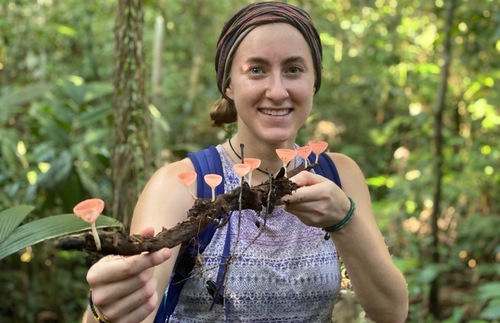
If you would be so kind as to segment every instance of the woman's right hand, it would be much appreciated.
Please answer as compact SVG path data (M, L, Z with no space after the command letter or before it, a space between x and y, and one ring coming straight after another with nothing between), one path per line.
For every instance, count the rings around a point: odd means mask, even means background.
M92 301L97 312L104 321L114 322L140 322L150 315L155 309L158 302L158 298L164 295L158 295L156 290L157 286L157 282L154 276L155 266L161 264L171 257L170 249L163 249L152 253L146 253L129 257L119 256L108 256L101 259L90 268L87 274L87 280L92 290ZM140 232L143 235L150 236L154 235L154 231L151 227Z

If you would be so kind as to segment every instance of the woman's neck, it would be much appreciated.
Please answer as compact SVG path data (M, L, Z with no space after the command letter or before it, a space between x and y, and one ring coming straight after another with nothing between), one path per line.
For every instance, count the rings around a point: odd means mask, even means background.
M259 168L266 173L268 172L274 175L283 165L283 163L276 153L276 149L281 148L294 149L294 143L280 143L275 145L263 144L261 143L256 145L255 142L250 141L240 140L236 133L236 135L223 144L224 147L235 163L240 163L242 157L246 158L248 157L261 159L261 165ZM289 167L293 169L294 165L293 160ZM243 145L243 150L241 146L241 145Z

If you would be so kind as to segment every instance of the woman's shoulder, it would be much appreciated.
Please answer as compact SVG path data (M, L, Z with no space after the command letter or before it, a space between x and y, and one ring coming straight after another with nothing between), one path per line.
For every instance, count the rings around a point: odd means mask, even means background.
M179 161L163 165L152 175L142 192L136 205L132 225L134 232L138 232L146 226L153 226L158 233L164 227L168 228L173 226L186 218L186 211L193 205L194 201L190 195L188 190L183 186L177 178L177 174L184 171L195 170L189 159L184 159ZM195 187L196 183L191 185Z
M351 182L355 182L359 181L365 182L365 178L361 169L354 159L344 154L335 152L336 153L327 153L334 163L336 167L344 187L344 183L348 180Z
M329 152L331 153L327 153L327 154L332 160L338 169L339 168L354 167L359 168L358 164L350 157L344 154L336 152Z
M194 167L189 158L187 158L170 163L167 163L157 169L153 175L149 179L143 192L143 195L151 194L155 195L159 193L177 198L185 195L186 191L185 187L179 182L177 175L183 172L190 171L194 171ZM196 190L196 181L191 185Z
M174 177L179 173L189 171L193 171L195 170L193 165L190 159L188 158L184 158L184 159L177 161L169 163L166 163L155 171L152 178L157 177L161 178L168 177Z

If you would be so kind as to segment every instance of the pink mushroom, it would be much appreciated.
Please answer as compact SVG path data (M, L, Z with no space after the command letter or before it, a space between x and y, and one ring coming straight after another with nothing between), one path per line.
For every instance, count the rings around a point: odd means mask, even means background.
M244 164L239 163L241 164L235 164L233 167L233 168L236 173L240 178L240 185L242 184L244 176L250 171L251 167L247 164L242 163Z
M287 165L290 161L294 159L297 154L297 153L295 150L291 149L276 149L276 152L279 157L282 161L283 163L283 167L285 170L285 177L287 177Z
M93 199L88 199L81 202L76 205L73 210L74 214L91 225L92 232L94 239L97 251L101 250L101 244L99 236L96 229L95 222L103 210L105 205L104 201L100 199L95 198Z
M222 181L222 176L215 174L208 174L204 176L204 178L205 182L211 187L212 191L212 197L211 202L215 201L215 189Z
M312 151L312 150L311 146L307 145L309 146L305 146L297 148L296 150L298 154L304 161L304 167L307 167L308 165L308 158Z
M328 143L324 141L319 141L311 140L313 141L309 141L309 146L311 146L312 150L315 154L316 156L315 163L319 162L318 161L319 155L324 152L327 148L328 147Z
M249 178L248 181L251 187L252 179L252 175L253 171L259 167L261 163L261 160L257 158L244 158L244 164L246 164L250 166Z
M187 189L190 195L195 199L197 198L195 194L192 193L189 187L196 179L197 177L197 173L194 171L187 171L177 174L177 178Z

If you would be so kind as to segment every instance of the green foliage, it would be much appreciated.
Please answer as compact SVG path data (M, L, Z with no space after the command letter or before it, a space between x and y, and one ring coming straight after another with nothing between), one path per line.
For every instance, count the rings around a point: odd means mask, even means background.
M63 211L68 211L84 196L97 194L105 197L109 196L109 186L106 182L98 183L92 179L95 169L89 165L102 165L106 167L109 163L109 147L103 147L95 144L110 137L111 130L109 121L111 114L111 105L103 101L112 93L112 86L106 83L96 82L86 84L80 77L70 76L66 79L58 79L41 98L21 107L17 105L22 99L25 92L30 90L32 86L23 87L1 99L5 104L10 103L14 105L4 105L0 111L0 119L7 120L8 127L0 129L3 156L5 161L0 167L3 175L0 179L4 184L4 190L0 192L0 199L4 207L9 207L15 196L22 196L21 202L33 203L42 196L49 197L44 202L49 204L43 207L53 207L54 202L62 203ZM11 180L20 176L28 180L20 182Z
M500 320L500 282L491 282L480 286L476 296L480 302L486 305L479 315L480 319L491 320Z
M41 242L80 232L88 229L90 225L73 214L55 215L32 221L18 226L34 208L26 205L21 205L0 212L0 260L18 252L22 252L20 259L21 263L30 263L30 267L22 265L24 271L20 273L12 268L7 264L4 271L0 263L1 272L0 279L5 281L9 297L0 307L0 317L14 319L15 321L34 322L49 320L60 321L60 317L67 317L67 313L82 313L85 306L85 301L74 302L72 293L78 289L83 296L82 290L87 289L84 280L85 273L84 258L79 253L59 251L57 257L53 247L42 249L35 247L35 250L42 250L43 256L37 261L33 246ZM114 219L101 215L96 222L96 228L107 228L114 227L123 228L123 224ZM39 306L47 300L47 305L62 312L58 313L44 310L44 306ZM68 294L60 291L68 289L57 287L74 286ZM40 275L37 270L31 271L41 265L43 271ZM32 289L37 290L42 289L41 293L33 293ZM34 278L26 281L26 277ZM72 271L76 265L76 271ZM39 313L36 317L33 313Z
M3 285L2 289L4 297L0 305L0 319L4 322L76 322L87 305L88 286L85 281L85 277L88 266L85 255L80 252L71 252L57 251L49 244L42 243L26 249L25 251L0 260L0 279Z
M0 244L4 242L9 236L19 225L29 213L33 210L32 206L23 205L9 209L0 212Z
M298 139L303 142L313 137L329 141L331 150L342 152L356 160L365 173L372 195L376 218L397 265L405 273L412 302L408 321L433 322L427 314L427 296L430 281L439 277L442 286L463 291L464 297L447 297L443 290L442 317L435 320L449 322L498 320L498 297L488 292L498 282L500 245L497 232L500 211L497 200L500 181L500 150L497 142L500 135L500 66L497 59L500 51L500 3L490 0L458 1L452 28L452 61L443 117L443 171L439 228L440 263L430 261L430 221L436 184L435 169L434 118L443 57L442 46L446 1L374 1L290 0L309 11L316 23L323 42L324 54L322 88L315 98L313 113ZM112 111L113 35L116 2L11 1L0 8L0 209L18 210L7 227L0 227L0 239L9 235L26 212L26 222L43 218L47 214L66 214L79 201L90 196L110 200ZM146 2L144 41L147 70L153 70L154 24L161 16L164 30L160 88L155 90L148 83L153 121L153 149L157 166L182 157L187 152L227 138L226 132L209 128L208 112L212 102L220 96L214 82L213 53L221 25L234 10L249 1L160 0ZM50 313L60 321L76 321L84 307L86 265L79 253L56 252L48 244L38 244L4 258L0 264L0 282L9 295L0 306L0 319L34 322L44 313ZM33 213L17 208L27 204L35 206Z
M18 251L46 240L53 239L63 236L89 230L89 224L78 218L73 214L66 214L62 215L56 215L29 222L12 231L4 240L0 242L0 260L5 257ZM96 228L123 227L123 224L112 218L104 216L100 216L96 222ZM10 220L1 214L0 225L9 224Z

